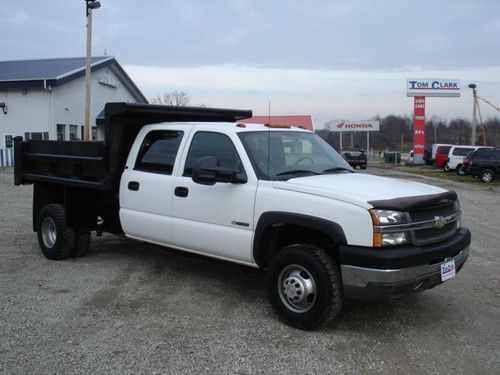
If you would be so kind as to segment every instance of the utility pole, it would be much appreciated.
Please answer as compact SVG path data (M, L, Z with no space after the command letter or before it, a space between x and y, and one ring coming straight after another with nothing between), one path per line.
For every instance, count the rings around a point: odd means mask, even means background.
M92 26L92 16L93 10L99 8L101 5L99 1L93 0L85 0L86 4L87 32L86 59L85 84L86 88L85 105L84 132L84 141L90 141L90 111L91 89L91 60Z
M472 83L467 86L473 90L473 112L472 127L471 144L474 145L476 144L476 136L477 116L476 110L477 106L477 93L476 88L477 86L473 83Z

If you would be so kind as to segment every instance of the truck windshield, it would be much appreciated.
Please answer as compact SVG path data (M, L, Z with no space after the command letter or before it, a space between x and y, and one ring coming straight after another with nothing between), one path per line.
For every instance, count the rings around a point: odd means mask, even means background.
M322 174L353 172L353 170L345 160L329 145L317 135L313 133L284 131L259 131L255 132L243 132L238 134L249 156L259 179L274 180L284 180L297 177Z

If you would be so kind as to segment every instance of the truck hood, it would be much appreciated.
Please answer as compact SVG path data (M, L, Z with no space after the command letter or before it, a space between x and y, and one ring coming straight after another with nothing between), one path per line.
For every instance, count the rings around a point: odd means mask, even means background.
M273 184L275 188L316 195L339 200L354 204L369 209L373 207L369 202L374 201L383 201L402 198L433 195L446 193L447 190L430 185L411 181L391 178L358 173L335 173L337 174L316 175L290 179L286 181L275 181Z

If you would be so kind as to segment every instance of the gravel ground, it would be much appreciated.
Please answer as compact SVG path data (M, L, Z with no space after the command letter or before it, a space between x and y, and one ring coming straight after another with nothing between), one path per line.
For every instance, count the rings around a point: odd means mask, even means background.
M342 315L333 325L321 331L305 332L291 328L279 322L268 304L264 290L264 274L248 272L229 264L192 257L145 244L111 236L93 239L89 255L83 258L59 262L49 261L42 256L31 228L31 186L13 187L11 172L0 172L0 251L0 371L4 373L201 373L374 373L500 373L500 303L498 246L500 242L500 187L496 186L463 184L405 174L398 171L370 168L367 172L416 179L456 190L462 202L463 224L471 229L473 236L470 259L456 278L432 290L403 299L382 303L347 302Z

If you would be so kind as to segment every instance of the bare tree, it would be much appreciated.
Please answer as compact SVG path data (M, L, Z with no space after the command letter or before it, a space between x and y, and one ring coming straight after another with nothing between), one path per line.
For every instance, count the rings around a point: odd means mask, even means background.
M159 104L175 106L189 106L191 98L186 92L182 91L170 91L172 92L167 92L162 95L159 95L155 98L151 98L150 101L153 104Z

